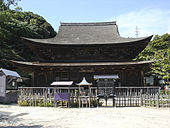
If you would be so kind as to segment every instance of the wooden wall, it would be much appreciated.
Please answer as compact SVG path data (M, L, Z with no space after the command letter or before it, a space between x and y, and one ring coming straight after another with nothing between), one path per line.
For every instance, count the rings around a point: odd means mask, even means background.
M61 81L66 81L71 80L75 82L73 83L80 83L84 76L88 82L92 82L93 83L95 82L93 78L94 75L114 74L118 74L120 79L118 80L117 81L118 85L121 86L143 86L143 81L142 70L137 68L121 69L114 69L110 68L110 70L108 69L103 69L103 70L99 68L99 70L75 70L75 71L71 69L62 70L62 71L58 69L43 69L35 70L33 77L33 86L38 87L45 87L50 86L50 85L52 82L60 80Z

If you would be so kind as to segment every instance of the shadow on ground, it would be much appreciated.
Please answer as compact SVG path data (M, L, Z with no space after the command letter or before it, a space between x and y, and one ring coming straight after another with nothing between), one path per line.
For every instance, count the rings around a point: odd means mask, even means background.
M19 113L21 114L12 115L12 113L10 112L6 112L2 111L4 112L0 111L0 125L4 124L3 123L7 122L7 124L13 125L22 120L22 118L21 117L25 115L28 115L28 113ZM0 128L15 128L13 127L20 128L21 127L25 128L29 128L30 126L25 126L27 127L23 126L18 126L20 127L16 126L6 126L4 127L0 126ZM31 127L32 128L32 125Z
M0 127L3 128L42 128L42 125L34 125L30 126L10 126Z
M11 122L13 122L14 120L14 122L20 119L19 118L19 117L30 114L28 113L22 113L14 115L10 115L13 113L7 112L1 112L0 110L0 122L6 121Z

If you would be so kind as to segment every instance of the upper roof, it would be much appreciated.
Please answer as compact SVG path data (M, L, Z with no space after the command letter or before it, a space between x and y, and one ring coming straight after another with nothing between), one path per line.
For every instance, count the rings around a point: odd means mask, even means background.
M59 29L58 33L55 37L46 39L40 39L22 38L25 40L38 43L48 44L69 45L75 45L100 44L110 44L114 43L116 44L123 43L134 42L151 38L151 36L147 37L135 38L124 38L119 35L118 26L117 26L115 21L111 22L100 22L82 23L61 23Z
M20 78L21 77L17 72L5 69L0 69L0 72L3 72L6 76L10 76Z

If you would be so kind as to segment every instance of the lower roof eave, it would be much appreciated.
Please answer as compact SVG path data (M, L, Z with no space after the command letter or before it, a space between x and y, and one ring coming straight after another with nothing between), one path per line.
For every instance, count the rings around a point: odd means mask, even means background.
M12 60L10 61L14 64L17 64L25 66L41 67L72 67L87 66L116 66L131 65L139 65L150 64L154 62L152 61L139 61L123 62L90 62L76 63L78 62L74 63L73 62L71 63L52 63L36 62L32 62L16 61Z

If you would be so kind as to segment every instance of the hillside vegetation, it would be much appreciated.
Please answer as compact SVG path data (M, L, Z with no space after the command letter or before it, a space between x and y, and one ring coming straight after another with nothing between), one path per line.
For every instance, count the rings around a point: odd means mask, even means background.
M169 84L170 74L170 34L166 33L168 34L161 35L163 36L156 35L146 48L136 57L136 60L152 60L155 62L152 65L152 70L151 74L154 75L161 77L165 80L166 80L167 84Z
M9 60L25 60L29 61L33 60L37 60L40 59L32 55L32 53L26 46L20 38L20 37L39 38L48 38L53 37L57 34L56 33L50 24L42 17L38 15L31 12L22 12L8 9L6 10L0 11L0 67L6 68L10 69L11 67Z

